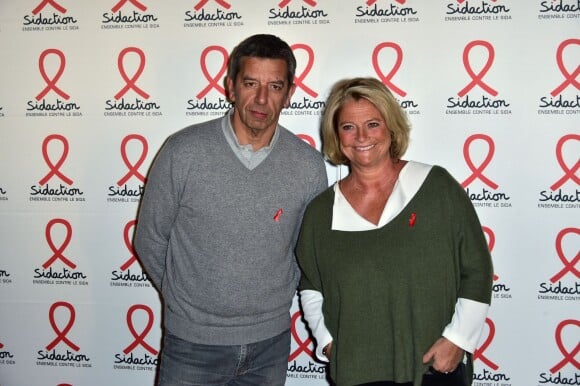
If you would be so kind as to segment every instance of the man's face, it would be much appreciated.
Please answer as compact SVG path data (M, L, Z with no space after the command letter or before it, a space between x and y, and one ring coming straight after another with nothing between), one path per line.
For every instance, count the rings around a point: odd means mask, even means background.
M295 89L295 85L289 85L287 79L287 63L281 59L271 59L251 57L242 57L240 69L236 79L227 79L229 97L235 107L232 124L240 143L244 144L246 136L260 137L264 135L268 136L274 133L282 109L288 106Z

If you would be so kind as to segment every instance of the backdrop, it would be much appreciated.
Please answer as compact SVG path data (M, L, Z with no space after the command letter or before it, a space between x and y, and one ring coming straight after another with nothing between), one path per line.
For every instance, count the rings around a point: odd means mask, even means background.
M475 357L475 386L580 385L580 3L576 0L456 0L430 1L408 0L244 0L110 0L88 1L54 0L0 0L0 166L0 385L5 386L41 386L153 385L161 334L159 298L136 260L131 245L137 209L149 165L166 137L187 125L220 116L229 108L222 86L229 51L250 34L267 32L280 36L291 45L298 59L297 88L291 107L282 114L281 123L316 148L320 148L319 120L330 86L342 77L377 76L391 89L409 115L413 127L411 145L406 158L445 166L466 189L481 219L494 260L495 276L492 306ZM288 362L287 385L327 385L324 365L312 359L313 346L295 303L292 309L292 351ZM329 184L348 172L328 165Z

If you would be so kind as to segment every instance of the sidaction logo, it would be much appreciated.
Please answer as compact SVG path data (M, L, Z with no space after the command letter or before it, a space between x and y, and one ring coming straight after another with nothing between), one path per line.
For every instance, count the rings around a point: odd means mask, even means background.
M479 386L490 385L489 381L497 382L501 382L501 385L510 386L510 382L511 378L506 374L498 371L500 367L489 352L488 352L493 342L495 336L496 328L495 324L490 318L486 318L485 323L487 330L487 335L481 345L477 348L473 354L473 359L477 369L481 368L481 372L475 371L473 375L473 386ZM479 362L482 366L476 366Z
M268 25L323 25L330 24L329 15L325 10L320 8L316 1L310 0L282 0L277 5L277 7L270 8L268 11Z
M580 351L580 344L577 338L580 327L580 320L572 319L567 319L560 322L556 328L555 335L556 345L561 354L561 359L558 358L554 365L546 372L540 373L538 382L539 384L558 385L576 385L580 384L580 375L577 373L580 368L580 363L577 358ZM567 337L573 337L569 340ZM576 339L573 338L575 335Z
M556 52L556 64L562 76L562 81L550 92L549 96L544 96L540 97L538 114L556 114L560 115L580 113L580 66L578 61L570 63L564 63L564 57L573 57L566 52L580 48L580 39L573 38L562 41L558 46Z
M233 106L226 98L226 92L223 86L223 81L227 71L228 53L224 47L216 45L212 45L203 49L200 55L199 63L199 67L204 78L207 83L203 83L195 97L187 101L186 116L221 116Z
M1 341L0 344L0 365L15 365L16 363L14 356L9 350L5 348L5 346Z
M143 194L146 179L145 174L139 170L143 165L148 153L148 143L145 137L139 134L129 134L121 140L120 152L122 160L127 169L126 173L113 185L108 187L107 202L120 202L118 203L138 202ZM137 181L138 185L130 185L129 181ZM133 162L131 161L130 154L132 159L137 159Z
M539 283L538 298L540 300L576 301L580 300L580 260L580 228L568 227L559 231L555 240L555 249L558 259L561 263L561 268L551 276L548 282Z
M131 220L125 224L123 232L123 241L130 257L123 262L119 267L111 272L110 287L150 287L148 276L143 272L136 257L136 253L131 243L134 228L136 224L136 220ZM140 273L135 273L136 268ZM130 271L132 267L134 271Z
M539 13L538 18L543 20L556 19L576 19L580 18L580 0L545 0L540 2L539 9Z
M568 134L561 137L556 144L556 160L561 169L560 173L554 177L554 182L550 185L549 189L543 190L539 193L539 197L538 208L546 208L550 209L557 208L571 209L576 208L580 208L580 177L578 177L580 169L580 159L573 160L577 158L578 150L577 150L580 145L580 135L576 134ZM566 160L572 160L572 162Z
M510 197L505 193L498 191L499 185L484 171L491 162L493 158L495 150L495 144L493 140L490 136L483 134L474 134L467 138L464 144L463 153L466 163L472 173L461 183L474 207L498 208L511 207ZM475 150L471 148L474 143L484 143L483 148L487 147L487 153L484 155L481 151L480 146ZM484 186L481 190L477 191L469 187L476 181ZM473 160L476 153L478 160L482 154L484 159L477 165Z
M48 135L43 141L42 146L42 156L49 170L47 174L38 181L38 183L30 187L29 201L51 203L58 202L71 204L85 201L84 192L80 189L73 186L73 180L61 170L65 163L69 152L69 142L65 136L58 134ZM56 180L59 181L58 186L48 184ZM54 161L56 159L55 155L58 155L58 159ZM60 148L60 154L57 152Z
M495 56L495 50L492 44L486 41L480 40L475 40L468 43L465 47L463 51L462 59L464 67L470 80L463 88L458 91L457 96L448 98L445 114L476 115L486 115L511 114L510 103L504 99L496 98L500 93L483 78L488 73L492 66ZM475 51L473 56L477 56L477 61L481 63L481 59L485 57L485 61L478 72L474 68L471 62L475 61L472 57L472 51ZM474 90L483 91L479 98L475 98Z
M34 100L27 100L26 117L61 117L82 116L79 105L73 101L70 101L70 95L57 85L57 83L65 71L66 61L65 53L57 49L51 48L45 50L40 54L38 63L40 74L46 85L35 97ZM51 95L56 94L56 100L48 100L44 97ZM54 70L53 64L58 61L58 68L54 71L50 71L52 76L49 75L49 70Z
M78 21L74 16L66 15L67 9L65 8L55 0L42 0L31 12L31 14L23 17L22 31L71 31L80 29L77 25Z
M299 63L307 62L300 73L297 69L294 80L296 87L296 91L293 96L287 109L282 112L283 115L292 115L296 116L313 115L321 115L325 105L325 101L318 99L319 94L308 81L308 76L315 65L315 51L310 45L303 43L297 43L290 46L297 58Z
M102 14L101 29L148 29L155 29L161 27L158 23L158 18L155 14L147 13L147 6L141 2L136 0L119 0L109 11Z
M69 221L59 218L54 218L48 222L45 228L45 237L52 254L40 267L34 269L33 284L38 284L82 286L88 285L87 276L83 271L77 270L77 266L70 258L65 255L65 251L72 239L73 234L73 230ZM63 265L60 270L52 267L57 261Z
M463 0L457 0L447 4L446 11L445 21L486 21L511 20L510 9L506 6L501 4L497 4L497 0L492 0L488 1L484 0L475 1Z
M232 5L228 2L223 0L218 0L212 1L212 7L207 6L210 0L197 0L192 10L186 10L185 13L183 26L186 28L212 28L235 27L240 27L244 25L243 18L237 11L231 9Z
M291 351L288 360L287 378L308 379L326 379L326 366L320 364L314 360L313 343L312 339L308 335L308 333L301 321L302 315L300 311L296 311L292 316L291 321L291 332L292 340ZM304 340L301 336L305 336Z
M363 2L363 4L356 6L354 16L354 24L385 23L399 23L416 22L420 21L418 11L413 7L406 5L406 0L368 0Z
M92 367L91 360L86 354L82 353L79 345L77 345L69 335L74 326L76 316L76 312L74 306L67 302L61 301L57 301L49 308L49 319L50 325L56 336L45 348L38 351L36 366L43 366L73 367L78 368L88 368Z
M501 282L500 276L494 273L493 278L493 286L492 284L493 298L496 299L512 299L511 288L506 285L506 284ZM490 228L486 226L482 226L482 229L487 239L489 252L493 257L493 250L495 245L496 239L495 232ZM494 256L495 261L496 256Z
M134 304L127 310L126 321L128 329L133 339L120 353L115 354L113 368L116 370L122 370L155 371L158 361L158 350L151 346L146 339L153 327L154 323L154 314L152 310L149 306L141 304ZM142 327L139 332L139 327ZM138 346L141 349L137 350Z
M105 111L104 115L108 117L130 117L141 116L139 117L162 116L161 105L153 101L149 101L150 95L137 82L145 70L146 62L146 57L144 52L138 47L126 47L118 54L117 66L121 77L125 83L114 96L113 100L108 99L105 103ZM127 74L126 67L134 68L135 64L137 68L133 74ZM129 93L138 95L134 100L124 98Z
M373 68L378 77L381 81L395 96L398 100L402 108L405 109L408 114L420 114L418 103L407 97L407 92L397 85L393 79L403 63L403 51L399 44L392 42L383 42L374 47L372 54L372 60ZM384 71L380 59L380 54L385 50L391 51L395 53L395 60L388 72Z

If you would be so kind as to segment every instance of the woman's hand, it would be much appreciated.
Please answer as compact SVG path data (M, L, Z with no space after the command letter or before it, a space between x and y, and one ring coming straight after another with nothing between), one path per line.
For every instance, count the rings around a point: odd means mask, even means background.
M432 366L437 372L447 373L455 370L463 358L464 350L459 347L444 337L441 337L435 342L423 357L423 363L427 364L432 362Z

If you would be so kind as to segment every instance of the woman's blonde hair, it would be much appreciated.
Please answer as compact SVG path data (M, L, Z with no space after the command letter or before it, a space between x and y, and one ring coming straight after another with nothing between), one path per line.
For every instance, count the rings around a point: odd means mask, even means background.
M369 77L359 77L338 81L331 89L322 118L323 153L329 161L337 165L350 163L340 149L340 142L337 130L337 120L341 109L345 103L351 100L357 101L361 99L367 100L374 105L381 114L389 131L391 138L391 145L389 151L391 158L396 159L401 158L407 149L409 141L410 127L406 114L392 94L384 84L377 79Z

